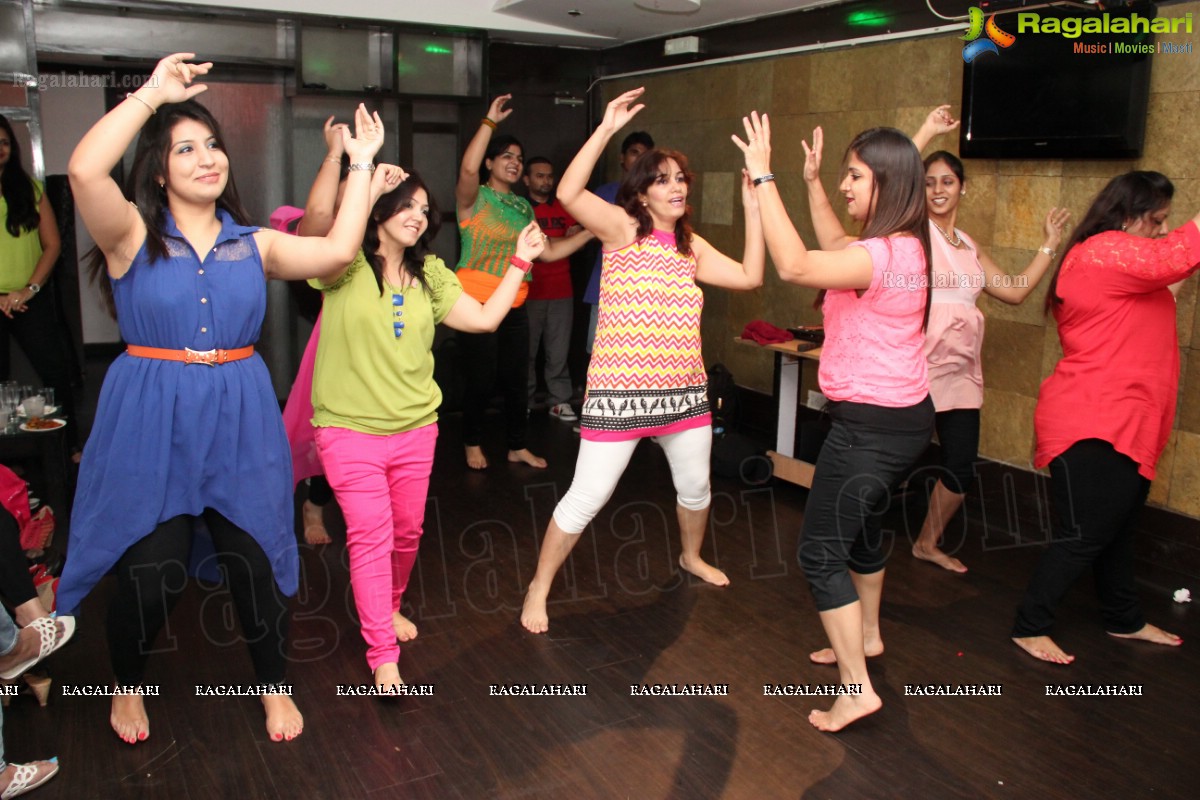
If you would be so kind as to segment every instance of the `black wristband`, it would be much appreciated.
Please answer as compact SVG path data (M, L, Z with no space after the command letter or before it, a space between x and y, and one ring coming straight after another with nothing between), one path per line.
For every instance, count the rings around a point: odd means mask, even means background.
M752 184L756 187L764 183L775 181L775 177L772 173L768 173L753 179Z

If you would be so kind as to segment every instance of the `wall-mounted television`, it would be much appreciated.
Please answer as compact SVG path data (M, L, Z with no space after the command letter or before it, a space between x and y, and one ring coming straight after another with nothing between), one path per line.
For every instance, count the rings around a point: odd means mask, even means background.
M994 20L1001 30L1015 37L1010 46L979 54L964 64L960 153L965 157L994 158L1134 158L1142 155L1153 51L1157 46L1155 28L1161 29L1170 20L1156 18L1156 9L1150 2L1100 11L1046 8L997 16ZM1191 42L1191 33L1157 34L1158 41ZM1194 58L1190 53L1163 57Z

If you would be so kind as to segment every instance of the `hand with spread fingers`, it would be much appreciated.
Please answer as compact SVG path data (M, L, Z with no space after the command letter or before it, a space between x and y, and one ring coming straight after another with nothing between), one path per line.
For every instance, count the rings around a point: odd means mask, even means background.
M351 138L348 127L341 132L344 149L352 164L369 163L380 150L384 142L384 126L378 112L369 113L364 104L360 103L355 113L355 134Z
M646 106L642 102L634 106L634 102L645 92L644 86L622 93L608 104L601 126L609 132L615 132L623 127Z
M745 142L735 134L731 136L732 141L744 153L746 169L754 180L770 173L770 125L768 116L764 114L760 116L757 111L752 111L749 117L742 117L747 138Z

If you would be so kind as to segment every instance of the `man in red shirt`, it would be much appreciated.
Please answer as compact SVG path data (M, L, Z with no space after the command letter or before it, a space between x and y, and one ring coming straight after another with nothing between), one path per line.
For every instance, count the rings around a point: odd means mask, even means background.
M544 377L548 393L547 402L551 417L567 422L574 422L579 418L570 404L572 388L568 367L568 355L573 315L573 292L568 258L550 262L535 262L526 306L529 318L530 342L529 394L532 399L537 386L536 361L539 344L544 347ZM545 157L534 157L527 162L524 179L535 216L543 231L550 239L572 235L581 229L553 195L556 176L552 164Z

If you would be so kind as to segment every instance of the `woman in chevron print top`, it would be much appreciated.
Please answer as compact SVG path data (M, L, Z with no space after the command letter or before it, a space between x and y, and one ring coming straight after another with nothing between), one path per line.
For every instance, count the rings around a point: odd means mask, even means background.
M700 335L703 295L696 282L744 291L762 285L766 250L756 201L745 175L742 190L745 213L745 247L741 264L726 256L691 231L687 198L692 178L683 154L654 148L641 156L624 178L613 206L583 188L608 141L645 106L635 103L644 90L640 87L623 94L608 104L604 119L563 174L557 196L566 209L601 241L603 254L598 322L581 421L582 441L572 486L555 510L543 541L537 569L526 596L521 621L527 630L541 634L549 628L546 601L552 581L582 532L611 496L640 439L654 437L666 453L677 493L676 507L682 541L681 568L721 587L728 584L727 576L699 555L708 519L711 424Z

